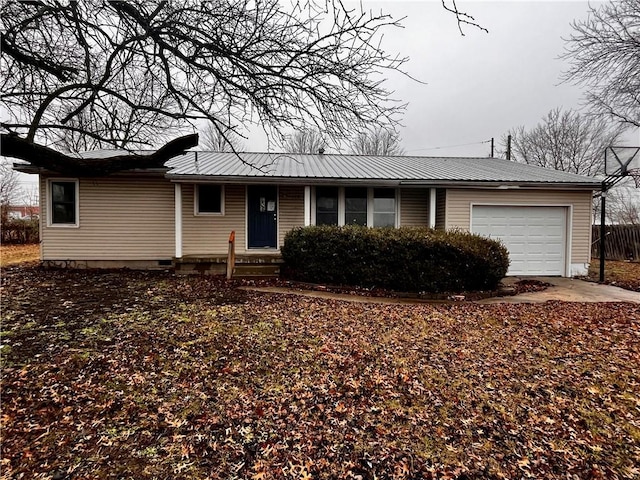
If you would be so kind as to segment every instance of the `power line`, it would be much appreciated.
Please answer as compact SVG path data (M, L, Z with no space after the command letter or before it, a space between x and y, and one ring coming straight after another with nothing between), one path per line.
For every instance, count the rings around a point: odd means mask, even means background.
M487 141L482 141L463 144L445 146L433 147L429 148L417 149L407 151L407 153L414 152L425 151L436 150L466 146L478 145L483 144L491 143L491 140L485 140Z

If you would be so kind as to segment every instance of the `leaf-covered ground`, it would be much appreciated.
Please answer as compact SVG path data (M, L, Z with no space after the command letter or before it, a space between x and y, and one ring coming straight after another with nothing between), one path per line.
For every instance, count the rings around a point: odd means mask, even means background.
M6 267L10 265L15 265L30 262L37 262L39 259L39 244L29 244L25 245L0 245L0 267Z
M629 290L640 292L640 262L619 261L607 260L605 263L605 283L610 284ZM600 268L599 259L592 259L589 270L588 278L593 281L598 281Z
M35 267L13 268L3 272L2 303L2 478L152 478L343 479L428 478L488 479L555 478L559 479L638 478L640 461L640 305L551 303L532 305L478 305L470 303L407 306L352 303L240 291L216 278L177 278L167 273L45 271Z

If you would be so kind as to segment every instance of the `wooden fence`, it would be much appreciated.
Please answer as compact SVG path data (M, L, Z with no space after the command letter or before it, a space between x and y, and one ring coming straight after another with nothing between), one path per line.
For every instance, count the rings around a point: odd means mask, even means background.
M606 225L605 254L605 258L611 260L631 260L640 261L640 225ZM600 226L595 224L592 228L592 257L596 258L600 258Z

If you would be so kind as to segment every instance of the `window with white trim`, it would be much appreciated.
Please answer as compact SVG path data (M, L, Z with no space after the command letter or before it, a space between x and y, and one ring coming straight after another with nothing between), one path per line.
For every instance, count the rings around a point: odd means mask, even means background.
M397 227L397 215L398 205L396 188L342 187L316 187L312 202L314 202L313 212L315 216L315 225L357 225L375 227Z
M198 215L222 215L224 212L224 190L222 185L210 184L197 184L195 190L195 213Z
M368 192L366 187L347 187L345 190L345 225L356 225L367 226L368 210L367 206L368 202Z
M78 226L78 180L50 180L49 183L49 224L52 226Z
M386 188L375 188L373 191L373 227L395 227L396 223L396 201L395 190Z
M337 187L316 187L316 225L338 225L338 214L339 192Z

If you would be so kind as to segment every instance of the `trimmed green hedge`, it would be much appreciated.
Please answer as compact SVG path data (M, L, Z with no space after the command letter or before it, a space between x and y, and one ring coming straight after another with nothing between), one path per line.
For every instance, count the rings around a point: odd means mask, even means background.
M299 281L368 287L377 287L399 291L416 292L457 292L494 289L505 275L509 265L508 252L500 242L462 231L443 231L425 228L372 228L349 226L310 226L291 230L286 236L281 252L285 264L283 269L285 277Z

